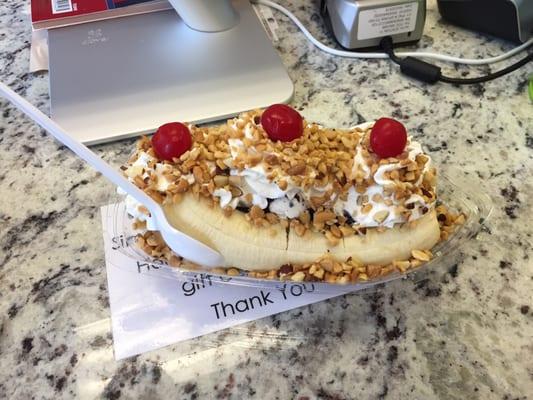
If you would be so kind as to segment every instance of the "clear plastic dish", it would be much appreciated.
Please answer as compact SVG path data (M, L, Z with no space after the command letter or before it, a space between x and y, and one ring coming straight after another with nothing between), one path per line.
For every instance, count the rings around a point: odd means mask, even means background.
M466 217L466 221L463 225L459 225L446 241L439 242L432 250L433 258L420 266L404 273L394 272L383 277L353 284L340 284L321 282L300 282L306 284L313 285L313 292L330 292L342 286L344 292L361 290L378 284L400 279L408 278L417 280L421 278L422 274L440 269L444 269L455 263L461 247L477 235L491 214L492 208L491 198L482 192L480 183L469 181L461 171L448 171L439 175L438 190L439 201L446 205L450 210L463 213ZM117 241L121 243L117 248L122 254L137 261L137 265L142 265L138 272L144 274L152 274L181 282L187 281L196 283L200 280L211 279L229 285L238 285L259 288L271 288L284 283L283 281L262 279L245 276L236 276L218 275L208 269L191 271L169 266L164 260L152 258L135 245L135 237L140 232L133 230L133 219L127 213L124 205L119 197L115 197L116 203L107 209L108 215L104 216L112 223L112 227L107 233L112 241Z

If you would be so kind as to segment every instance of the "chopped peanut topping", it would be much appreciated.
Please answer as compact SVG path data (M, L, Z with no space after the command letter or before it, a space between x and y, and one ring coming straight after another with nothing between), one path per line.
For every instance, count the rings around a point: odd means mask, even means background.
M303 136L290 142L272 141L264 131L260 123L262 110L253 110L218 126L189 126L193 142L192 148L173 161L158 161L149 138L143 137L137 144L137 151L124 168L124 173L140 188L160 203L180 201L179 193L192 192L195 196L213 200L213 207L224 205L223 214L230 217L233 212L244 212L252 225L267 227L279 223L285 226L296 220L299 234L308 230L322 232L332 245L341 238L360 232L355 223L333 207L336 201L347 202L350 189L354 188L359 195L357 204L361 209L359 215L368 216L368 221L374 221L375 229L382 230L399 220L406 223L420 217L406 200L415 195L431 206L436 200L435 189L436 171L428 167L429 157L419 153L414 158L405 151L396 157L380 159L373 153L369 144L371 127L345 130L324 128L316 124L304 122ZM288 220L283 214L273 214L265 203L260 207L252 204L261 204L242 188L246 181L239 173L255 166L261 166L270 182L275 183L280 190L285 191L295 187L305 191L320 189L303 200L308 211ZM376 184L374 176L380 167L396 164L395 168L384 173L383 178L391 181L383 189L383 194L367 195L367 188ZM154 173L146 174L141 166L133 165L143 152L152 158L149 168L164 166L164 174L159 176ZM221 201L222 194L228 196L228 191L231 197L230 205ZM385 210L372 204L382 204L390 209Z
M363 265L351 257L341 263L328 255L324 255L312 263L305 264L285 265L262 272L240 270L236 268L215 268L210 271L215 274L234 276L243 275L260 279L270 279L289 280L297 282L306 281L320 281L341 284L363 282L382 277L394 273L405 273L422 265L434 257L429 250L413 250L411 258L407 260L398 260L386 265ZM169 266L191 270L202 268L177 256L170 250L162 238L159 232L146 231L137 236L137 245L150 256L160 258L167 261ZM451 234L461 224L465 222L465 214L453 214L445 206L441 205L436 208L441 232L441 240L447 240L442 233ZM292 222L305 229L299 221ZM142 223L139 228L144 229ZM332 235L332 231L327 232Z

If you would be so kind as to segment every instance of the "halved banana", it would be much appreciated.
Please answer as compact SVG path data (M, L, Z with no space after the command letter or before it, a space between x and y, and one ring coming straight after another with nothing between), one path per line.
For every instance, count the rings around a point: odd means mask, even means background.
M430 249L438 242L440 234L439 225L434 211L430 212L410 227L406 226L393 228L380 232L374 229L369 229L366 235L344 238L337 246L331 247L324 235L316 232L308 232L302 237L278 224L266 228L255 226L246 220L244 214L235 211L229 218L225 216L219 207L210 207L205 199L196 199L191 193L186 193L178 204L167 204L164 209L170 223L178 229L217 250L225 257L226 267L233 267L250 271L261 271L275 269L285 264L296 264L311 263L326 254L330 254L338 260L344 262L349 256L365 264L386 264L396 260L407 260L414 249Z
M194 195L186 193L178 204L164 206L165 213L170 223L179 230L202 242L218 251L225 257L226 267L231 266L246 270L267 270L276 268L286 263L287 251L287 231L279 224L266 228L256 227L246 220L245 215L237 211L227 218L219 207L209 207L208 202L202 198L196 199Z
M294 230L290 230L288 237L287 258L287 263L302 264L311 262L316 260L325 254L329 254L340 260L342 259L344 251L344 245L342 239L337 246L331 246L331 245L323 234L318 232L308 231L302 236L299 236Z
M344 253L339 255L344 259L351 257L365 264L370 264L385 265L394 261L406 260L410 258L412 250L429 250L439 241L440 235L440 230L435 210L433 210L426 215L415 221L409 226L406 224L400 227L396 227L379 232L375 229L368 229L366 235L362 236L352 236L344 238Z

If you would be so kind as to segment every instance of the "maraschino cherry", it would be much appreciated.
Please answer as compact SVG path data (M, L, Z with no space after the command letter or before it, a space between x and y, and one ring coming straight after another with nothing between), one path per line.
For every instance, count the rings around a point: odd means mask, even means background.
M303 130L303 118L295 109L283 104L274 104L267 108L263 113L261 117L261 125L271 140L277 141L290 142L302 136Z
M374 153L378 155L381 158L385 158L398 156L404 151L407 141L407 133L405 127L399 122L390 118L380 118L375 123L370 134L370 145Z
M171 122L160 126L154 135L151 140L156 155L159 159L171 161L174 158L178 158L192 147L192 139L188 127L182 123L176 122Z

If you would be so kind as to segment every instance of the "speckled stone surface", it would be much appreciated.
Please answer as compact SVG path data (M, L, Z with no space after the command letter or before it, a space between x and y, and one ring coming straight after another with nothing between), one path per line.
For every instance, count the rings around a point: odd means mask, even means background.
M478 182L473 189L487 192L495 206L487 228L461 248L459 259L419 282L397 281L373 291L345 296L118 362L114 362L99 207L112 200L113 186L33 125L4 101L0 102L0 399L69 399L73 398L138 399L315 399L524 399L533 397L533 287L532 235L533 107L526 98L526 77L533 72L533 64L495 82L470 87L426 86L400 76L396 66L386 61L352 61L326 56L311 46L286 18L276 13L279 26L277 48L296 86L294 103L308 119L334 126L347 126L388 114L403 121L413 135L422 142L444 172L453 165ZM47 112L47 74L28 74L30 28L27 1L5 0L0 3L0 78ZM440 20L434 0L430 0L425 35L417 47L474 57L498 54L513 45L450 27ZM313 2L283 1L319 38L329 41ZM133 141L96 146L95 151L117 166L129 154ZM447 65L447 74L472 76L488 69Z

